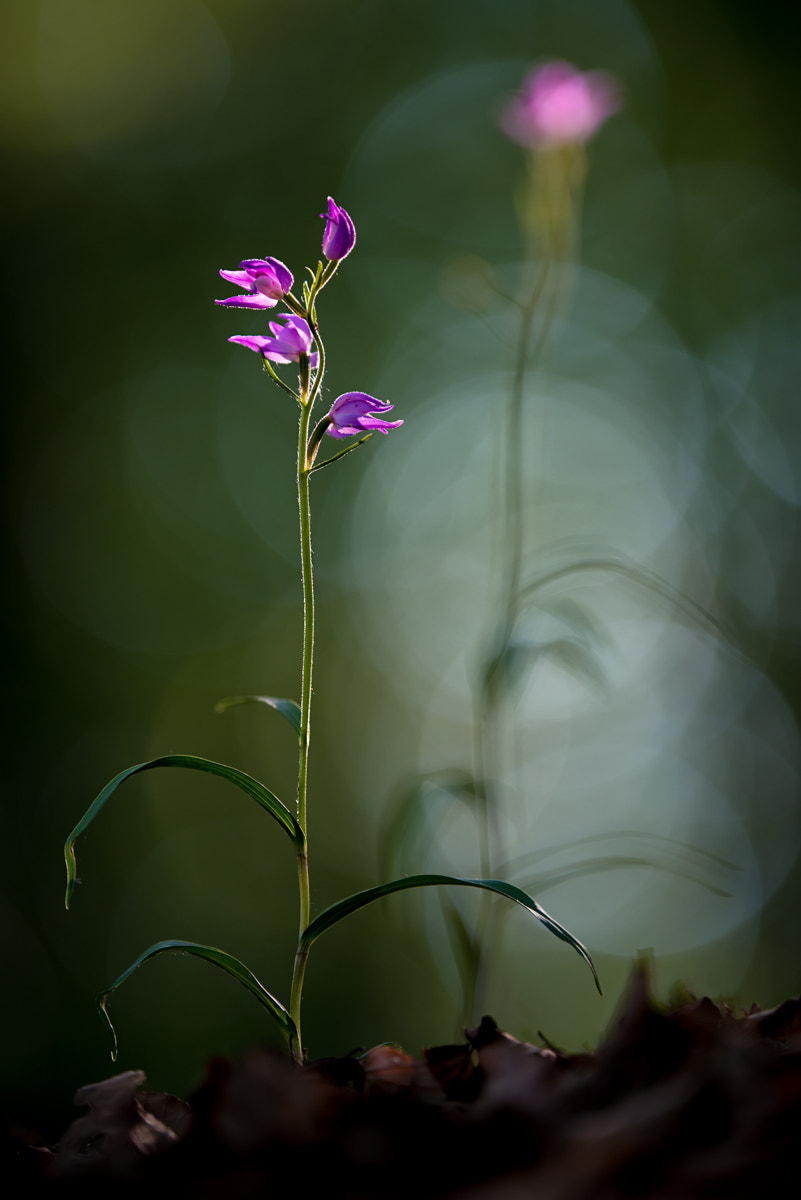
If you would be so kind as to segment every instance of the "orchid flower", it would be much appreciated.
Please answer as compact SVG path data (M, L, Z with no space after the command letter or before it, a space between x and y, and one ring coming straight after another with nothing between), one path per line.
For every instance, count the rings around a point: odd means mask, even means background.
M580 72L566 62L554 61L545 64L529 74L520 93L501 115L500 124L506 134L518 143L535 148L573 143L583 143L595 134L603 123L621 107L618 83L611 74L603 71Z
M372 414L389 412L394 406L361 392L348 392L338 397L327 415L331 422L325 431L330 437L343 438L360 435L366 432L380 432L386 434L392 429L404 424L402 420L391 422L385 421Z
M258 352L271 361L280 364L299 362L303 356L307 356L312 370L318 367L319 355L316 350L312 350L313 338L310 327L304 319L290 314L281 314L276 320L268 323L273 337L254 335L236 335L229 338L230 342L239 344ZM282 327L278 321L286 322Z
M220 270L220 275L229 282L233 283L245 290L246 294L215 301L218 305L243 308L264 309L274 307L292 288L293 276L287 267L279 260L271 257L265 259L248 259L241 262L238 269L232 271Z
M349 254L355 245L356 235L354 224L347 212L336 204L332 198L328 196L328 213L319 214L327 221L323 239L323 252L326 258L333 262L337 262L343 259Z

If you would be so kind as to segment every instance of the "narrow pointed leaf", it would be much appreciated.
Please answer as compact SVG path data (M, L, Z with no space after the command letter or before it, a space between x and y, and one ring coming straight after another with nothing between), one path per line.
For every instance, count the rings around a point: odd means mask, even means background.
M280 1028L288 1043L296 1034L296 1027L290 1015L281 1003L270 994L253 974L239 959L217 948L183 940L165 940L150 946L97 998L98 1009L106 1022L113 1041L112 1059L116 1060L118 1046L116 1032L109 1016L107 1007L108 997L140 966L149 959L163 953L189 954L203 959L219 967L241 983L268 1011Z
M437 830L455 805L460 803L474 812L478 799L475 781L468 773L457 770L448 770L417 777L396 794L393 805L379 832L379 855L382 875L402 869L402 859L423 865L425 851L437 843Z
M550 643L544 648L547 653L580 681L593 687L602 692L609 690L609 682L599 658L581 641L575 638L561 638Z
M262 783L236 768L192 755L171 754L130 767L118 774L100 792L66 840L64 850L67 878L65 905L68 909L76 881L77 866L74 847L75 841L86 829L120 784L133 775L157 767L182 767L214 774L232 783L252 798L274 818L298 848L304 844L304 836L296 819L277 797Z
M302 716L300 706L293 700L260 695L243 695L224 698L215 704L215 711L221 713L233 706L254 703L262 704L271 707L281 714L295 730L300 740L301 733Z
M299 948L307 950L320 935L344 918L376 900L399 891L429 886L451 885L481 889L501 895L519 904L544 925L553 935L571 945L588 965L593 975L597 989L602 995L602 990L595 967L585 947L571 933L552 918L522 889L500 880L463 878L436 874L420 874L390 881L355 894L331 906L318 915L307 927L300 937Z
M526 677L533 672L545 657L549 656L581 681L603 691L608 689L608 681L599 659L582 639L572 637L562 637L540 642L517 638L487 664L484 679L485 692L489 693L502 686L511 694L518 690Z
M589 862L592 870L598 869L598 863L615 862L642 865L682 874L721 895L731 894L708 880L705 874L714 870L720 874L743 871L741 866L709 851L685 841L646 831L625 830L596 832L589 836L572 839L539 848L535 851L508 859L502 868L504 875L518 875L527 871L531 886L553 886L553 882L561 881L560 871L576 874ZM627 849L617 856L590 859L574 858L565 866L543 869L535 874L531 870L539 863L586 845L596 849L601 842L611 842L618 845L622 842ZM636 849L643 844L648 848L644 853ZM634 851L627 848L633 843Z
M645 868L661 871L689 881L702 887L711 893L726 898L731 898L733 893L718 886L691 871L660 862L647 856L642 857L618 855L606 857L588 858L572 864L539 872L525 880L527 886L543 891L575 878L583 878L591 874L599 874L625 868Z
M540 616L548 618L588 645L600 645L611 647L614 643L608 631L599 618L571 597L557 594L554 598L542 597L535 593L522 600L522 607L529 610L533 607Z
M678 612L694 624L724 640L733 643L735 639L712 612L654 572L611 552L607 554L592 555L551 569L534 578L521 591L520 598L524 603L541 590L571 575L585 572L616 573L665 600Z

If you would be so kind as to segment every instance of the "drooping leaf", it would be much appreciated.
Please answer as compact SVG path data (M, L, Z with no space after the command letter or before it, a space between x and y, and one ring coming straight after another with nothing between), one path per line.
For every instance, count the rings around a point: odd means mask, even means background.
M67 878L65 905L68 909L76 881L77 866L74 847L75 841L86 829L120 784L135 774L158 767L182 767L214 774L232 783L251 797L276 820L298 848L304 844L304 835L296 819L277 797L263 784L239 769L192 755L171 754L130 767L118 774L100 792L66 840L64 850Z
M280 1002L269 993L255 976L239 959L217 948L183 940L165 940L150 946L103 992L97 998L98 1009L106 1022L112 1038L112 1059L116 1060L118 1046L116 1032L109 1016L107 1007L108 997L140 966L149 959L163 953L189 954L203 959L219 967L238 981L264 1006L278 1025L288 1043L296 1036L296 1027L289 1013Z
M742 871L741 866L719 855L684 840L646 830L623 829L600 831L548 845L542 845L533 851L509 861L505 869L529 867L538 862L568 850L572 850L582 845L594 846L603 841L632 841L652 845L669 853L694 858L700 863L711 864L733 871Z
M620 576L668 602L675 611L694 625L728 642L733 640L717 617L709 610L656 573L613 552L588 555L544 572L530 581L521 591L520 600L524 603L549 586L573 575L588 572L606 573Z
M215 712L221 713L234 706L255 703L269 706L281 714L295 730L300 740L301 735L302 715L300 706L293 700L260 695L240 695L223 698L215 704Z
M486 693L496 692L501 686L511 695L519 689L524 679L548 655L581 681L602 690L607 689L608 681L600 661L583 637L564 636L542 641L516 637L489 661L485 668L484 685Z
M593 975L597 989L603 994L595 967L585 947L566 929L557 922L528 895L521 889L504 881L492 879L472 879L436 874L420 874L390 881L347 897L326 909L310 922L299 938L299 948L307 950L320 935L346 917L374 901L399 891L429 886L454 886L478 888L501 895L519 904L536 918L556 937L572 946L588 965Z
M570 879L626 867L647 867L665 872L698 884L714 894L729 898L733 892L708 878L709 869L739 872L742 868L726 859L685 842L646 831L624 831L606 831L542 848L530 853L508 859L503 872L513 874L529 887L544 890ZM536 863L586 845L595 847L610 840L616 843L626 842L645 845L648 849L639 853L616 853L574 858L568 863L532 870Z
M398 792L379 833L379 857L382 873L389 874L395 869L402 869L401 861L404 857L419 863L427 847L435 843L436 831L454 804L462 804L474 811L478 797L475 782L467 772L454 769L416 777Z
M664 872L700 885L712 894L725 898L731 898L733 893L717 886L709 881L689 871L657 861L646 856L641 857L620 855L616 856L589 858L561 867L543 871L527 876L525 880L527 886L543 891L574 878L580 878L593 874L601 874L611 870L629 867L644 867Z
M605 691L608 687L608 680L600 660L580 638L561 638L545 646L544 651L581 682L589 685L600 691Z
M589 645L596 644L610 647L613 643L608 631L598 617L570 596L558 594L552 597L533 593L522 600L522 609L533 607L556 627L566 628L570 633Z

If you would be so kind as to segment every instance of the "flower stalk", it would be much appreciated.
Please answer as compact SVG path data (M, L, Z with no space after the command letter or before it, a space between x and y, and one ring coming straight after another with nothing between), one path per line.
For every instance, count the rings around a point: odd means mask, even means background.
M301 1026L302 988L309 949L303 937L310 924L311 907L308 841L308 782L313 686L315 602L311 532L310 477L314 470L337 460L368 439L375 432L386 433L404 422L387 422L379 416L394 407L362 392L345 393L336 400L328 413L311 426L312 411L321 394L326 364L325 346L320 335L316 309L317 298L355 245L356 235L351 217L329 197L323 244L323 258L301 288L302 301L292 292L293 276L278 259L245 260L236 271L221 272L224 278L244 289L245 295L217 302L232 307L269 308L282 301L289 310L268 324L272 335L236 335L228 340L262 354L263 365L273 380L299 403L297 483L303 612L303 631L296 814L303 841L296 846L299 899L299 934L291 981L289 1014L292 1031L288 1039L292 1060L301 1065L304 1060ZM360 439L315 467L315 459L325 434L338 438L356 437ZM295 362L298 368L298 389L291 388L273 366Z
M317 368L313 383L310 383L310 359L307 352L300 360L300 405L297 460L297 483L303 602L303 632L297 800L297 819L304 836L303 846L297 850L299 901L299 922L298 945L293 967L289 1011L297 1031L289 1047L294 1061L302 1065L304 1055L301 1034L301 1012L302 990L308 951L302 949L301 938L310 921L310 884L308 850L307 802L314 647L314 581L313 574L309 477L311 469L309 428L313 403L321 387L325 361L324 348L314 324L309 325L318 349L315 353ZM306 308L308 316L312 317L315 289L313 285ZM314 283L319 287L320 273L319 269Z

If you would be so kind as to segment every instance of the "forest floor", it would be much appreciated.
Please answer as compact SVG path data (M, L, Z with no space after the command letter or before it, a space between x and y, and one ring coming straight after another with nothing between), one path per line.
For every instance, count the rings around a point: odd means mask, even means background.
M144 1074L132 1070L78 1090L75 1103L88 1108L52 1147L27 1134L12 1139L9 1168L21 1195L137 1196L160 1189L198 1200L307 1196L372 1200L443 1197L459 1200L620 1200L634 1196L658 1200L752 1200L782 1196L797 1175L801 1132L801 1000L789 1000L773 1010L736 1013L703 997L666 1012L651 999L645 969L636 969L617 1015L596 1053L570 1054L546 1044L539 1047L515 1040L487 1017L458 1044L430 1048L419 1061L392 1044L298 1068L271 1051L255 1050L236 1062L212 1059L206 1079L189 1103L143 1088Z

